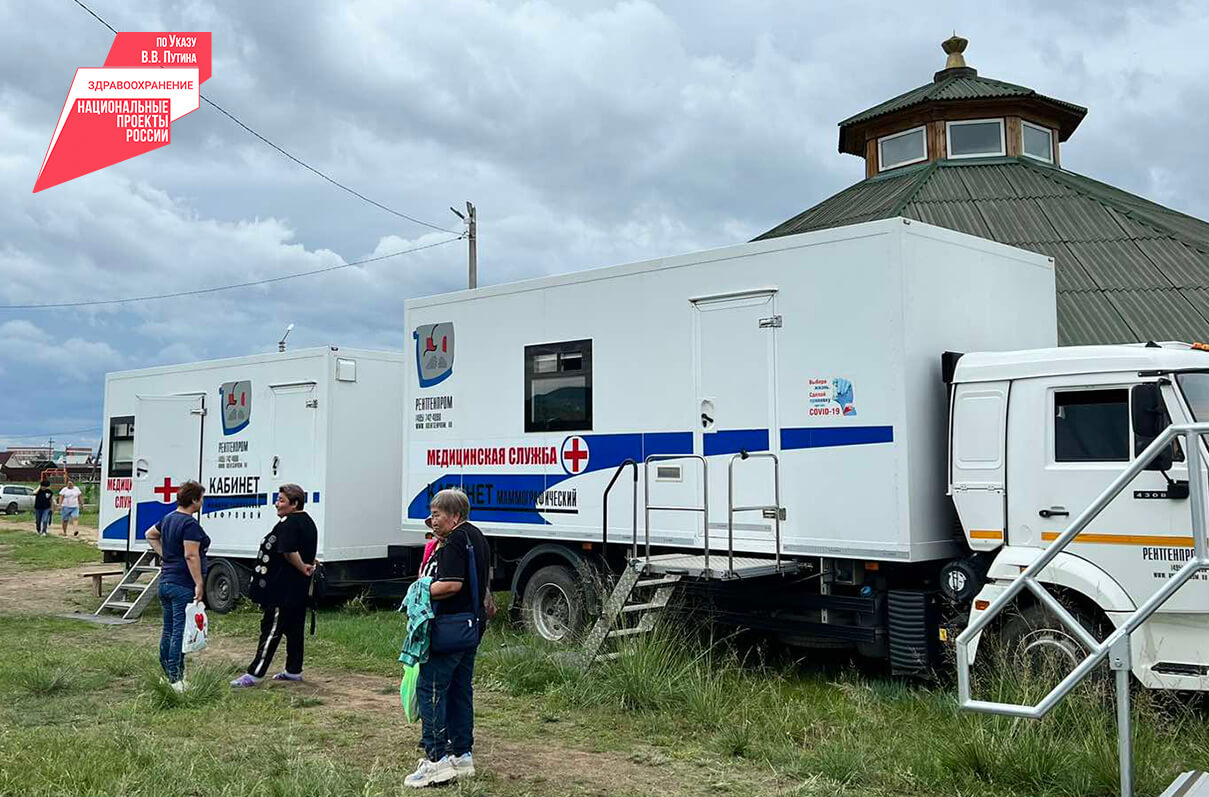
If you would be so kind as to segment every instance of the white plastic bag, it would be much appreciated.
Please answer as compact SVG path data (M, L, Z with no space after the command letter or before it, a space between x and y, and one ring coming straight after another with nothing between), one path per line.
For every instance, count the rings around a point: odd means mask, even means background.
M204 649L207 645L208 619L205 610L204 602L196 601L188 604L185 610L185 621L182 640L182 654L194 653Z

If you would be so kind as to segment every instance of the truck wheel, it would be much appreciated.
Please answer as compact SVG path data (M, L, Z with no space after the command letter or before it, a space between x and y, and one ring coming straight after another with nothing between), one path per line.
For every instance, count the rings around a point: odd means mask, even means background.
M6 514L11 515L16 515L18 512L18 506L16 502L11 502L6 508Z
M1089 651L1075 635L1042 605L1034 604L1008 618L1003 627L1002 636L1005 651L1011 662L1018 667L1035 673L1068 672L1084 659ZM1097 639L1102 638L1097 622L1078 607L1066 606L1068 612Z
M522 618L526 628L532 633L550 642L565 643L575 639L583 629L586 621L586 604L582 585L570 568L559 565L551 565L539 569L529 580L524 590L522 601Z
M216 559L209 562L205 586L205 601L208 608L218 614L224 614L234 609L241 597L241 584L238 572L235 566L225 559Z

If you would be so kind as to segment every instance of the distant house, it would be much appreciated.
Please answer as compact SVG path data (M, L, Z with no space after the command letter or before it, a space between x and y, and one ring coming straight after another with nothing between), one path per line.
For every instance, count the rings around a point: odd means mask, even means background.
M850 117L839 124L839 151L865 158L866 178L758 236L759 240L893 217L913 219L1048 255L1056 261L1058 340L1063 345L1143 342L1148 340L1209 341L1209 223L1061 167L1060 144L1071 136L1087 112L1086 108L1040 94L1030 88L984 77L964 62L965 39L955 36L942 44L949 60L932 81Z

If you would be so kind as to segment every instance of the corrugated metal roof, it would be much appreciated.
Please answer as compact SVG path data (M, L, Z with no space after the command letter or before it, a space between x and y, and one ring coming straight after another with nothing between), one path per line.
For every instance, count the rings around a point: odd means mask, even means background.
M841 128L930 101L972 100L1017 97L1028 97L1052 103L1084 115L1087 109L1072 103L1039 94L1031 88L979 76L971 70L966 74L958 74L915 88L852 116L838 123Z
M1068 242L1067 247L1095 282L1097 287L1105 290L1169 288L1173 286L1131 240L1110 241Z
M1059 339L1062 345L1184 339L1209 341L1209 224L1091 179L1022 158L998 158L992 162L944 161L860 182L759 237L766 238L899 215L1040 252L1055 258L1058 295Z
M1113 305L1109 303L1104 294L1099 292L1071 292L1057 294L1057 310L1059 321L1058 337L1060 345L1085 345L1111 343L1127 343L1138 342L1138 338Z
M903 211L906 216L917 220L984 238L991 238L990 233L976 206L971 203L949 202L913 202Z
M991 230L993 239L1004 243L1015 244L1034 242L1063 242L1063 237L1059 235L1035 199L1013 199L996 200L988 199L978 203Z
M1203 340L1209 337L1209 319L1197 311L1188 300L1176 289L1164 289L1147 291L1110 291L1105 295L1138 336L1137 340L1179 340L1188 341Z
M1145 239L1134 241L1137 247L1164 275L1174 286L1181 288L1202 288L1209 285L1209 256L1178 241L1170 238L1162 239Z

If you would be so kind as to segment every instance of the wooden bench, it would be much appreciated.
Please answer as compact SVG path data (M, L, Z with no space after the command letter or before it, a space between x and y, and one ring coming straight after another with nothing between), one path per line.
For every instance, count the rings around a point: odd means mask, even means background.
M96 597L102 597L102 579L106 577L124 575L125 571L121 569L110 570L84 573L78 574L82 577L88 577L93 579L93 586Z

